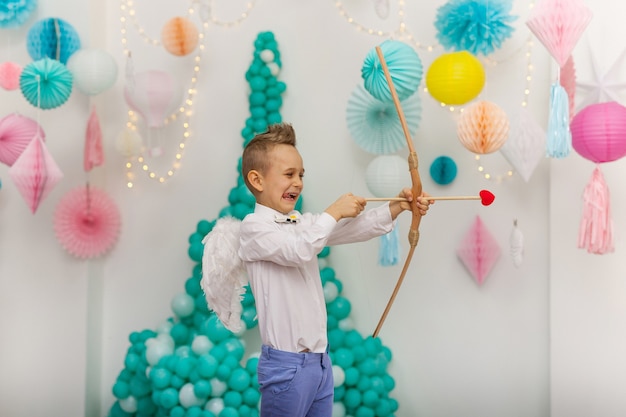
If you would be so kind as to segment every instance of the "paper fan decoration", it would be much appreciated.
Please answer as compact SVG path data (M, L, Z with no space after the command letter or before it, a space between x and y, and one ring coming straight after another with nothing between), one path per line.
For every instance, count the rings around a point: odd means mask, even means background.
M447 50L453 49L457 51L466 50L475 55L479 54L488 55L501 47L505 40L511 36L514 30L510 23L516 20L517 16L510 15L512 0L491 1L487 0L450 0L437 9L437 17L434 25L437 30L437 38Z
M3 0L0 4L0 28L14 28L23 25L28 19L37 6L37 0Z
M28 64L23 70L20 77L20 85L21 91L25 98L34 106L43 109L50 109L58 107L65 103L71 94L73 82L73 78L71 73L66 67L58 61L48 58L45 58Z
M527 183L541 159L545 157L545 148L546 134L542 127L539 125L526 108L521 108L509 133L509 137L500 149L500 152L508 161Z
M575 63L574 62L573 56L570 56L563 67L560 68L559 82L566 92L568 97L570 122L575 114L576 79Z
M176 56L184 56L190 54L197 46L199 42L199 33L195 24L189 19L185 17L174 17L167 22L164 26L161 33L161 38L163 46L168 52Z
M32 139L30 143L22 153L9 170L10 176L34 215L41 202L45 199L52 189L62 179L63 174L47 149L41 136L37 135Z
M85 138L84 159L84 171L89 172L94 166L101 166L104 162L104 157L102 143L102 132L98 116L95 107L93 107L88 121Z
M507 139L509 131L509 122L508 117L504 111L496 104L488 101L479 101L466 108L459 120L457 127L457 135L462 144L469 150L478 154L487 154L497 151L504 144Z
M22 66L16 63L10 62L5 62L0 65L0 85L3 89L8 90L14 90L19 88L19 80L22 70Z
M533 9L526 24L533 33L556 60L560 67L564 66L577 42L588 25L593 15L591 11L582 0L541 0Z
M54 229L57 239L70 254L83 259L97 257L103 255L114 245L118 238L121 222L120 212L114 200L105 192L87 185L86 187L79 187L72 190L63 196L56 208L54 219Z
M42 139L45 138L45 133L39 124L35 121L25 116L15 113L11 113L0 120L0 161L8 166L12 166L22 153L32 141L35 136L39 135Z
M348 101L346 113L347 126L353 139L359 147L372 154L390 154L406 147L407 144L394 102L383 102L374 98L361 85L357 85ZM421 120L421 102L418 94L415 94L401 102L410 134L415 135Z
M466 234L457 250L457 255L478 284L482 285L485 279L500 256L501 250L495 239L486 227L478 215Z
M391 78L399 100L403 100L414 94L417 90L422 79L423 73L422 63L416 51L409 45L401 41L387 40L379 45L384 57ZM392 97L390 88L383 70L382 65L375 48L373 48L367 54L362 67L361 73L365 89L374 97L379 100L386 102L392 102Z

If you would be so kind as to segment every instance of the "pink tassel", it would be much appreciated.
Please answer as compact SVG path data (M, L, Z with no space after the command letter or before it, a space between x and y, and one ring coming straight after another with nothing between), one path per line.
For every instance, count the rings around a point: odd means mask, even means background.
M600 254L614 252L613 231L612 233L613 224L610 211L610 197L608 188L599 167L596 167L593 173L590 181L585 188L583 195L584 204L582 217L579 230L578 244L578 248L586 248L589 253Z

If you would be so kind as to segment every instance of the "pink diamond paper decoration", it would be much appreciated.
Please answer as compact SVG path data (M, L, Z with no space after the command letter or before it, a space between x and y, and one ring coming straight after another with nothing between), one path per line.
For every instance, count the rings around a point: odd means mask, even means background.
M511 132L508 139L500 149L500 153L514 166L516 170L523 179L528 182L533 172L541 159L545 156L546 138L546 133L525 108L521 108L518 116L512 124Z
M84 170L88 173L94 166L100 166L104 163L104 158L102 144L102 131L97 113L94 106L89 118L86 131L84 155Z
M39 205L52 189L62 178L63 174L47 149L41 137L38 134L25 149L9 170L10 176L34 215L37 210Z
M565 65L573 49L592 18L592 13L582 0L542 0L534 7L526 24L533 33L543 44L561 67Z
M486 277L497 260L500 256L501 250L496 241L484 224L478 215L470 228L457 250L457 255L479 285L482 285Z
M32 141L37 134L44 138L45 134L39 124L35 121L25 116L16 113L12 113L0 119L0 162L12 166L13 164Z

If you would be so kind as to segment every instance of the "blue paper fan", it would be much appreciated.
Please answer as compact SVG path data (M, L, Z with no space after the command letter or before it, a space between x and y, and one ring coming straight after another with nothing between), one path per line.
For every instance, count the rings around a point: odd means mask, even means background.
M82 47L78 34L72 25L62 19L54 18L46 18L35 23L30 29L27 36L27 50L32 59L36 61L46 57L58 60L65 65L71 55Z
M377 154L391 154L407 146L406 139L395 106L393 102L383 102L374 98L361 85L357 85L348 101L346 113L346 119L348 128L352 137L358 146L370 153ZM421 120L421 101L418 93L401 102L408 128L411 135L415 134Z
M380 48L383 54L395 89L398 96L399 100L404 100L414 94L418 88L423 76L423 69L421 61L418 54L411 46L399 41L387 40L380 44ZM389 102L393 100L390 89L375 48L368 52L363 64L361 74L364 81L364 87L371 95L377 99L385 102Z
M73 83L73 77L70 71L62 64L58 61L47 58L42 59L28 64L22 71L20 78L20 89L26 100L36 107L43 109L50 109L58 107L65 103L71 94Z

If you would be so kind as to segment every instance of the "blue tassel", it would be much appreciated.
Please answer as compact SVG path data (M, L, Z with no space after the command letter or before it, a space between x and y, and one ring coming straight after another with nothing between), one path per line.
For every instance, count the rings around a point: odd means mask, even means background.
M568 156L572 148L572 139L570 125L568 95L564 88L558 83L553 83L551 87L550 107L550 111L548 123L547 152L547 157L560 158Z
M392 266L398 264L399 252L399 240L398 235L397 228L393 228L392 231L380 237L379 258L379 264L383 266Z

